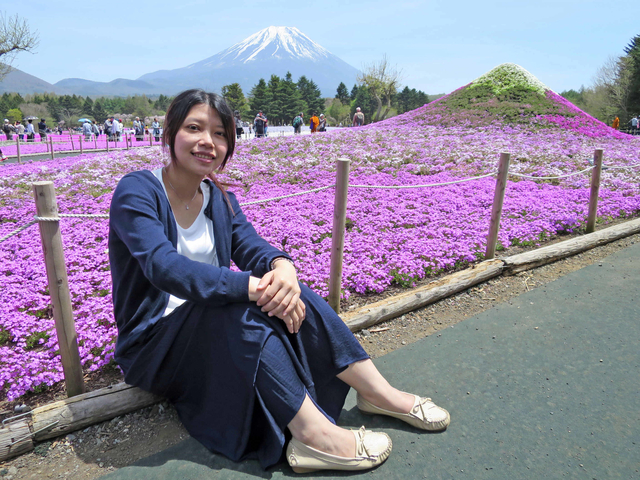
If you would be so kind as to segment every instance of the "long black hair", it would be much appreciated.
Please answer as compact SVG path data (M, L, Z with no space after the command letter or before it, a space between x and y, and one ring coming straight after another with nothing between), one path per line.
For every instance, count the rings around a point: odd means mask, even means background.
M235 121L233 114L226 102L220 95L199 89L191 89L182 92L174 98L167 111L163 128L163 148L168 148L172 161L176 161L175 146L175 138L185 119L193 107L202 104L207 105L216 111L221 118L228 146L226 155L218 170L222 171L228 161L234 153L236 140ZM208 176L223 193L230 207L230 202L226 192L226 185L219 182L212 171Z

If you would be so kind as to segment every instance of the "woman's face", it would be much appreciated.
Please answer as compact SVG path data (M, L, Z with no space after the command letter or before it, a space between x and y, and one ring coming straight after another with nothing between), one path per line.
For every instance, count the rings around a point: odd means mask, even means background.
M206 104L200 104L191 108L175 137L174 146L177 166L203 177L215 171L223 162L227 154L228 144L225 128L218 112Z

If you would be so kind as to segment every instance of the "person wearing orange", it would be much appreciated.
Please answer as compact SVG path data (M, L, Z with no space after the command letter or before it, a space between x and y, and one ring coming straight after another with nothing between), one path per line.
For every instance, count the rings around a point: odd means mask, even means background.
M315 114L315 111L310 119L310 123L311 133L317 133L317 128L319 124L319 119L316 112Z
M613 120L612 127L613 128L617 130L619 129L619 117L617 117Z

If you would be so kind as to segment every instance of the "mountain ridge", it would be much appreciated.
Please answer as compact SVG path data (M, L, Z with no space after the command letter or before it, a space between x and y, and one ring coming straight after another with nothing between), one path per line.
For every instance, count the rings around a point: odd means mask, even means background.
M315 82L324 97L333 97L340 82L350 86L355 84L359 71L315 42L295 27L278 27L270 26L211 56L186 66L173 69L162 69L142 75L136 79L119 78L109 81L96 81L70 77L52 84L21 71L13 75L9 74L0 84L0 92L16 92L23 94L52 92L62 94L74 94L86 96L160 95L174 95L187 88L199 88L219 92L224 85L239 83L246 95L261 77L268 81L271 75L277 75L282 78L290 71L295 82L303 75Z

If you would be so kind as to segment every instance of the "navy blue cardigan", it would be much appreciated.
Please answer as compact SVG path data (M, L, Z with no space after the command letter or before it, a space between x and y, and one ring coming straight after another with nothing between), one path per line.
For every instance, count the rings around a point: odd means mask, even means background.
M177 227L171 208L160 181L148 170L129 173L121 179L114 193L110 210L109 249L113 287L114 313L119 333L116 344L115 359L125 369L128 362L126 356L130 348L144 341L145 336L164 313L170 294L191 302L213 306L236 302L248 302L248 287L250 275L261 277L270 270L270 263L277 257L290 257L260 237L242 212L234 194L228 193L234 215L231 211L222 192L207 179L211 195L204 213L212 220L219 267L190 260L177 252ZM231 258L243 272L230 271Z

